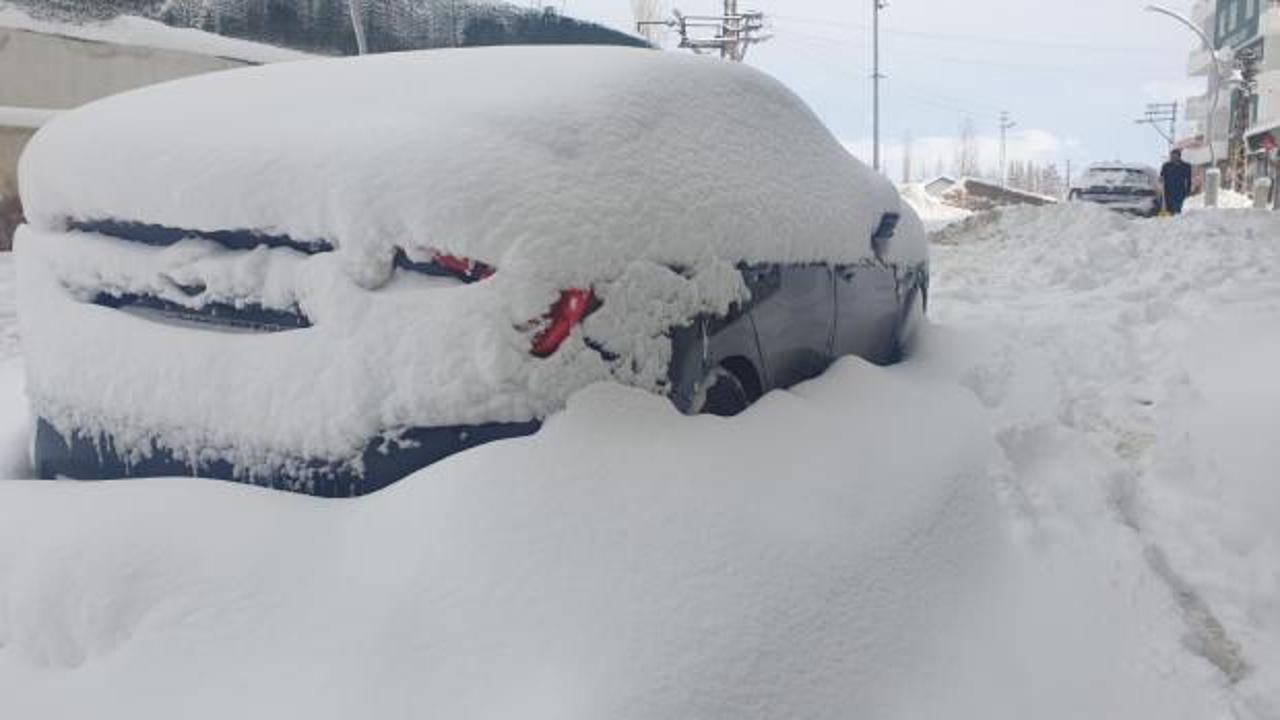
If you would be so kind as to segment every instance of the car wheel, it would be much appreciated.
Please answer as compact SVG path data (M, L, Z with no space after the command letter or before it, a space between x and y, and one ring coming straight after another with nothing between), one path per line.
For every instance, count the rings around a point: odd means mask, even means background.
M742 381L730 370L722 366L718 366L710 371L701 382L691 404L690 410L691 414L707 414L722 417L733 417L744 411L750 404L750 396Z

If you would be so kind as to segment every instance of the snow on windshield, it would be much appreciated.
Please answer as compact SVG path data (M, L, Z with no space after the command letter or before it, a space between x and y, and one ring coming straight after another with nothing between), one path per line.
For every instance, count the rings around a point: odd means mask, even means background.
M1148 187L1154 183L1153 175L1138 169L1130 168L1097 168L1088 170L1082 183L1085 187L1094 186L1115 186Z

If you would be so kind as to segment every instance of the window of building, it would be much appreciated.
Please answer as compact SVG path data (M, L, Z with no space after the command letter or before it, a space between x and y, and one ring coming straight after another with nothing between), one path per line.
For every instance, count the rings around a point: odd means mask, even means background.
M1226 5L1226 32L1229 33L1236 29L1238 17L1238 7L1235 0L1230 0Z

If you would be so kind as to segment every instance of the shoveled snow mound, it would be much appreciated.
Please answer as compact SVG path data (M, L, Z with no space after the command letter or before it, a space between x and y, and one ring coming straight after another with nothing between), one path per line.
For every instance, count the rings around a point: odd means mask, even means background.
M28 461L32 424L23 390L22 367L19 355L18 327L15 309L14 266L11 253L0 252L0 480L33 476Z
M1082 527L1086 522L1074 508L1083 487L1109 497L1103 512L1129 527L1151 568L1179 603L1187 649L1214 664L1238 718L1280 718L1280 537L1276 530L1280 499L1274 438L1280 430L1274 368L1280 366L1280 215L1262 211L1202 211L1170 219L1132 220L1083 203L1053 208L1008 210L934 248L933 317L954 327L997 334L1004 342L989 352L988 369L970 375L971 387L998 413L997 435L1015 466L1013 495L1038 518L1053 516ZM1018 393L1019 377L1035 379L1039 390Z
M947 204L927 192L922 184L916 183L911 183L899 187L904 201L914 209L924 224L927 232L934 232L942 229L954 223L959 222L973 215L972 211Z
M79 39L221 57L258 63L276 62L314 57L310 54L260 43L226 37L194 29L172 27L153 20L131 16L120 16L104 22L73 23L33 18L21 8L0 1L0 27L61 35Z
M887 370L851 359L791 393L773 393L739 418L682 417L660 398L612 386L594 386L532 438L491 445L438 464L383 492L354 501L326 502L203 480L0 484L0 714L15 717L233 717L275 711L308 717L635 718L919 718L1224 717L1210 666L1181 649L1174 605L1120 525L1104 520L1101 486L1077 487L1069 516L1002 520L997 500L1019 504L980 407L959 379L987 366L989 346L942 332L927 340L919 362ZM1049 455L1061 485L1092 468ZM1023 382L1023 401L1043 388ZM1082 541L1070 523L1087 526Z
M1253 209L1253 199L1248 195L1223 188L1219 193L1218 205L1219 209ZM1187 199L1184 209L1193 210L1204 209L1204 196L1202 192Z
M506 47L402 53L281 64L205 75L112 96L57 118L36 135L21 161L21 184L27 216L40 229L60 230L67 219L135 221L196 230L251 230L335 243L349 273L368 287L386 280L395 248L443 250L570 288L615 275L635 256L690 267L712 256L727 260L858 261L871 257L870 238L884 212L903 208L893 185L850 156L806 106L779 82L746 66L672 53L613 47ZM925 250L918 220L908 211L891 251L893 259L922 260Z
M18 327L16 308L16 294L15 267L12 253L6 252L0 252L0 361L17 356L19 352Z

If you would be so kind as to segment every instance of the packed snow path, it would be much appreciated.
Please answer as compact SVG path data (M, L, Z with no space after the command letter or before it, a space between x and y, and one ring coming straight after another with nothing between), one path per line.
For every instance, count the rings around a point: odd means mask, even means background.
M1202 212L1171 220L1135 221L1077 204L972 219L934 245L932 325L917 358L890 370L847 359L814 383L768 397L740 419L682 418L657 398L604 385L583 393L538 436L465 454L362 501L325 503L215 483L156 481L86 485L17 482L0 486L0 716L251 715L269 706L312 717L510 716L567 718L764 717L1280 719L1280 499L1275 409L1280 406L1280 220L1265 212ZM0 337L5 329L7 290L0 286ZM21 412L0 404L0 421Z
M1274 372L1280 365L1280 219L1273 213L1246 211L1195 212L1176 219L1132 220L1086 204L1043 209L1017 209L971 220L942 234L934 250L933 319L953 332L984 333L993 338L987 360L966 381L993 414L997 438L1013 466L1009 491L1033 527L1103 510L1079 503L1087 492L1105 493L1108 513L1136 533L1150 568L1167 583L1186 624L1185 646L1213 664L1236 695L1245 716L1280 717L1280 461L1275 441L1280 425L1280 386Z

